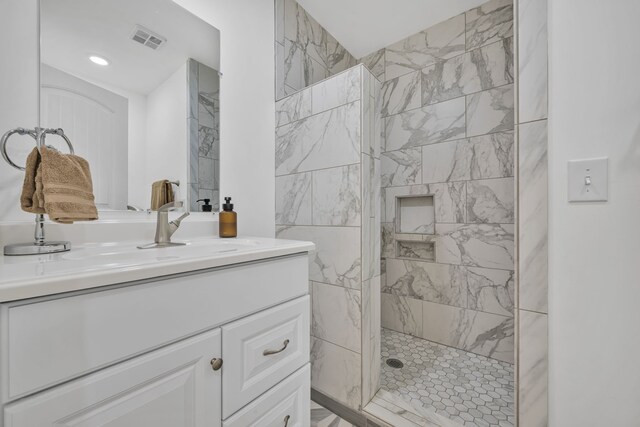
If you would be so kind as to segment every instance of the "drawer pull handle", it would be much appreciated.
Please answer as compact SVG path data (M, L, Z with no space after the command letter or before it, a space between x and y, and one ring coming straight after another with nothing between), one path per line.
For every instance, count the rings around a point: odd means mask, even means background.
M288 340L287 338L283 343L283 345L281 349L277 350L264 350L263 355L265 356L277 354L282 352L286 349L290 342L289 338Z
M284 427L287 427L288 425L288 423L290 419L290 415L286 415L284 419Z
M213 358L210 362L211 365L213 370L216 371L220 370L223 364L223 360L219 358Z

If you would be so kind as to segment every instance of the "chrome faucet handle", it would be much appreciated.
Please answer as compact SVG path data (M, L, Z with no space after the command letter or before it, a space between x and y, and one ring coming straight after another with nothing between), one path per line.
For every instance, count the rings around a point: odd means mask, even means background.
M182 208L184 206L184 202L182 201L173 201L175 202L170 202L159 207L157 211L158 212L166 212L174 210L178 208Z

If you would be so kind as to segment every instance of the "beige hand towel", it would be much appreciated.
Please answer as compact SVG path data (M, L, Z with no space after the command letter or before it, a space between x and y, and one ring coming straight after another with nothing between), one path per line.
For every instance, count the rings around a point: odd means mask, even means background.
M152 185L151 210L157 211L160 207L166 204L174 201L174 196L172 184L168 180L164 180L156 181Z
M44 206L42 182L42 177L40 171L40 165L41 161L40 154L37 148L34 148L27 158L26 163L25 174L21 196L20 200L22 209L27 212L38 214L45 214Z
M86 221L98 219L98 215L94 200L91 175L88 162L79 156L61 153L43 146L38 153L37 149L29 155L21 199L21 203L24 210L35 213L46 213L52 221L63 223L72 223L76 221Z

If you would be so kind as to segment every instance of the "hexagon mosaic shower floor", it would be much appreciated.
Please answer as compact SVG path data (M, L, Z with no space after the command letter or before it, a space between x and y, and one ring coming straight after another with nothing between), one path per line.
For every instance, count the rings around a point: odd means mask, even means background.
M514 393L514 382L513 365L387 329L382 329L382 342L381 351L382 359L381 388L402 399L413 406L432 411L465 426L490 427L512 427L515 422L513 397ZM396 358L404 363L404 367L399 369L392 368L385 363L388 358Z

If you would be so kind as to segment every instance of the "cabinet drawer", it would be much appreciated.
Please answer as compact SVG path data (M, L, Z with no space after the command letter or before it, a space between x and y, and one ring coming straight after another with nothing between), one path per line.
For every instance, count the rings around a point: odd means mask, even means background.
M219 357L221 351L220 330L216 329L111 367L88 376L53 388L9 405L4 408L4 427L94 427L98 426L121 427L139 426L168 427L184 426L199 427L212 427L221 425L221 371L213 371L210 362L213 357Z
M309 321L310 301L308 296L256 314L222 327L223 351L223 419L227 418L239 409L281 381L309 361L310 326Z
M5 402L80 376L165 345L213 328L242 317L293 299L308 293L308 265L306 255L274 259L187 275L161 279L146 283L47 300L26 301L0 305L0 342L2 346L0 376L8 380L3 382L2 397Z
M223 427L308 427L310 423L310 367L308 363L305 366L260 397L227 420L223 422Z

